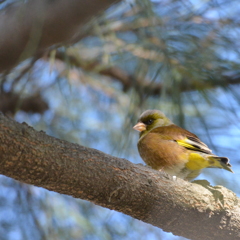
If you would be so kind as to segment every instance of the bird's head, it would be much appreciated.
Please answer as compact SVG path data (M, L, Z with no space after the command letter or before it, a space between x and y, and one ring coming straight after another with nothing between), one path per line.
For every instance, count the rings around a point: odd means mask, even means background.
M170 119L167 118L161 111L157 110L145 110L140 116L138 120L138 123L132 128L140 132L140 136L144 135L148 132L157 127L161 127L166 126L173 124Z

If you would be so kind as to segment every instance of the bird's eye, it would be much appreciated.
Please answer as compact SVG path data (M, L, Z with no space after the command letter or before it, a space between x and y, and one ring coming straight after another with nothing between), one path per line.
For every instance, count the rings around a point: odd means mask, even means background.
M153 119L149 119L144 123L147 125L149 125L153 123Z

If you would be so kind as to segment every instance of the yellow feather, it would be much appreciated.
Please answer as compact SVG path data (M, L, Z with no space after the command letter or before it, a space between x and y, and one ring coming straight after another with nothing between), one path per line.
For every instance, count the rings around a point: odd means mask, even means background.
M210 165L209 161L202 156L201 154L195 153L190 153L189 156L188 160L189 160L186 164L186 168L187 168L191 170L198 170L209 167Z
M177 142L179 145L189 149L195 150L199 150L199 149L190 144L186 142L184 141L186 140L177 140Z
M189 160L186 164L186 168L190 169L191 170L199 170L205 168L213 167L219 168L223 168L220 161L219 161L212 156L211 155L209 156L205 155L205 156L199 153L190 153L189 156L188 160Z

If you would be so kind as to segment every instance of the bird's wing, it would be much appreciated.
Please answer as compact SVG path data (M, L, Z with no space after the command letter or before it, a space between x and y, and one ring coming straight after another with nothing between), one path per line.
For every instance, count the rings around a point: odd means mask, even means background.
M194 134L184 129L179 127L176 125L173 124L171 125L163 127L160 127L153 129L153 132L157 132L160 136L161 134L161 138L165 140L173 140L179 144L180 146L185 147L185 148L190 150L197 151L209 154L212 154L212 152L205 143L204 143Z
M195 137L190 136L186 136L186 137L180 140L176 140L177 143L182 146L186 148L191 150L198 151L209 154L213 153L212 152L208 147L207 145L200 141L200 139Z

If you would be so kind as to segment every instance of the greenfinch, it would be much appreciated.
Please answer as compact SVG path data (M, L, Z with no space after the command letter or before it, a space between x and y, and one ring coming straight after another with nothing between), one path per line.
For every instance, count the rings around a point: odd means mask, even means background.
M229 159L225 157L219 157L213 154L206 144L205 144L194 134L176 125L170 120L159 110L147 110L141 114L137 124L133 128L140 132L138 144L138 150L140 155L147 165L157 170L162 170L171 175L190 181L198 176L204 168L220 168L228 171L233 172L229 163Z

